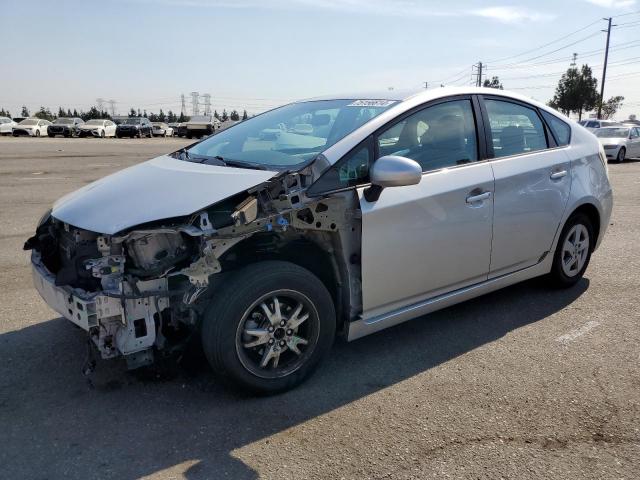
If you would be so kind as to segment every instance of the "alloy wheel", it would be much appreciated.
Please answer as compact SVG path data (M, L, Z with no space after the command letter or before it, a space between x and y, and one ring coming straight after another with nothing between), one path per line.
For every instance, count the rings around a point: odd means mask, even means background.
M562 269L565 275L569 277L573 277L579 274L584 266L588 256L589 250L589 233L586 227L579 222L571 228L566 237L562 249Z
M262 296L246 310L238 326L236 337L236 349L240 362L251 373L262 378L278 378L286 376L298 370L307 360L312 353L318 340L320 323L317 311L311 300L301 293L293 290L277 290Z

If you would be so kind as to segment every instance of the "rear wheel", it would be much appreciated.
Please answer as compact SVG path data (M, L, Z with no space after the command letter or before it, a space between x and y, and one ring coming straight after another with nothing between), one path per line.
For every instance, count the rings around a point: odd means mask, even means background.
M565 225L562 231L557 245L551 272L550 277L553 285L560 288L567 288L572 286L578 282L582 277L589 263L591 254L596 241L592 224L590 220L585 214L578 213L571 216Z
M292 388L307 378L330 349L335 335L335 312L331 296L322 282L308 270L287 262L269 261L250 265L234 273L215 294L205 313L202 329L202 341L205 354L214 371L224 376L242 388L261 393L274 393Z
M619 151L617 157L617 162L619 163L623 163L625 159L626 151L626 150L623 146Z

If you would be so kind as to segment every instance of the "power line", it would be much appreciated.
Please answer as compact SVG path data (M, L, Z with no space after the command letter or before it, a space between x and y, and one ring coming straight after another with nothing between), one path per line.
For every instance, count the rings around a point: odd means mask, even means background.
M579 29L545 44L518 54L505 57L498 59L489 60L487 63L500 62L525 55L534 52L558 42L567 38L575 34L585 30L598 23L601 20L599 19Z

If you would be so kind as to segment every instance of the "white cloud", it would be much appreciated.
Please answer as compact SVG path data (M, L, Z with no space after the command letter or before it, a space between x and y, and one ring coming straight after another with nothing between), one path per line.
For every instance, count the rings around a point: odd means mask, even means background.
M552 19L556 16L519 7L503 6L492 6L476 10L467 9L460 7L450 9L429 5L419 0L273 0L269 2L258 0L136 0L152 3L162 3L172 5L199 7L270 9L286 10L299 9L336 11L351 14L361 14L402 17L451 17L470 16L481 17L505 23L520 23L530 21L544 21ZM636 1L634 0L616 0L620 1Z
M495 6L471 11L471 13L477 16L489 18L505 23L520 23L528 21L545 21L555 19L554 15L533 11L526 9L517 7L505 6Z
M636 0L586 0L587 2L601 7L618 9L627 8L633 6L637 3Z

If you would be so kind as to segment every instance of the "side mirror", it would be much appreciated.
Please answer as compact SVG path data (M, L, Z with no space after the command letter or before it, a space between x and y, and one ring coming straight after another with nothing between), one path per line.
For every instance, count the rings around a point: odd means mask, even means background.
M377 201L383 189L389 187L405 186L418 184L421 180L422 176L422 167L415 161L405 157L389 155L381 157L374 162L369 172L372 185L363 191L366 200L370 202Z

